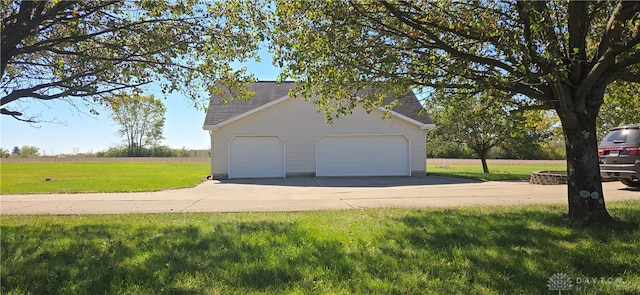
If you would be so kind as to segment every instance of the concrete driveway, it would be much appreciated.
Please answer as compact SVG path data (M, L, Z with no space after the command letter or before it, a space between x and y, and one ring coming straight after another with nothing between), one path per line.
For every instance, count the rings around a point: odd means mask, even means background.
M207 181L194 188L154 192L136 193L57 194L35 195L1 195L0 214L105 214L183 212L229 212L274 211L335 210L382 207L432 207L488 205L549 204L567 204L566 185L533 185L526 182L485 182L437 176L419 177L387 177L248 179L219 181ZM622 200L640 200L640 190L628 188L618 182L607 182L603 184L606 202Z

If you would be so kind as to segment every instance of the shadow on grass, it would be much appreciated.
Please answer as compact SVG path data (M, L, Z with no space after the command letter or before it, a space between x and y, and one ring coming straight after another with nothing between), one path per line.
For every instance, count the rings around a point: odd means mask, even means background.
M323 242L297 229L295 223L259 222L242 222L216 225L206 232L195 226L143 227L133 232L127 229L103 225L80 226L68 228L58 225L34 228L30 226L2 227L2 291L12 290L18 293L49 294L110 294L128 292L154 294L183 294L208 293L206 289L228 290L232 292L278 290L298 284L303 280L313 283L313 274L328 275L334 280L348 278L352 271L352 267L346 257L344 249L338 242L332 243Z
M638 231L638 218L633 221L618 221L600 227L586 228L570 227L564 224L557 212L547 212L543 210L505 213L460 215L453 211L454 218L441 218L440 214L434 217L427 214L420 216L411 216L399 219L411 230L395 233L397 239L406 238L415 247L442 254L444 265L453 261L463 261L458 265L472 265L467 268L458 268L450 270L464 276L469 286L485 286L492 290L510 293L533 294L544 294L547 289L547 283L551 275L564 272L573 278L619 278L628 273L640 274L640 266L634 252L640 249L637 245ZM640 216L640 209L626 209L622 216ZM602 291L613 286L594 286L591 291ZM616 294L634 294L638 290L624 292L624 289L615 291ZM629 249L620 249L620 245L628 245ZM480 290L466 290L475 292Z
M147 222L111 224L104 222L66 226L59 222L12 226L2 225L2 292L42 294L102 294L125 293L148 294L275 293L350 293L407 294L428 292L438 294L504 293L513 294L546 294L548 278L554 273L565 273L572 277L623 277L627 280L640 278L640 251L638 227L640 208L626 207L614 210L615 216L624 216L626 221L599 228L569 228L561 222L561 207L538 207L531 209L479 209L399 210L389 213L388 209L307 214L270 220L250 220L252 215L236 220L216 220L205 214L188 215L187 222L173 223L157 216ZM635 294L640 286L614 290L618 294ZM325 220L322 226L315 228L309 216ZM332 218L342 219L343 223L332 223Z
M463 172L458 171L454 172L431 172L430 175L438 176L443 177L456 177L466 179L471 179L481 181L529 181L532 173L493 173L471 172Z

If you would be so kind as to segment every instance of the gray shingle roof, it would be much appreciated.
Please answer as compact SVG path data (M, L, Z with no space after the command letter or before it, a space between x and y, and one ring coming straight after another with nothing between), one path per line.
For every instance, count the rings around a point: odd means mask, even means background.
M227 103L223 103L221 98L216 96L212 96L209 108L204 121L204 126L212 126L218 124L259 107L288 95L290 89L294 86L294 82L283 82L279 84L273 81L261 81L250 85L249 90L256 93L249 101L241 100L229 100ZM420 111L423 109L415 94L412 93L399 99L399 104L391 110L395 112L417 121L423 124L434 124L427 114L420 115Z

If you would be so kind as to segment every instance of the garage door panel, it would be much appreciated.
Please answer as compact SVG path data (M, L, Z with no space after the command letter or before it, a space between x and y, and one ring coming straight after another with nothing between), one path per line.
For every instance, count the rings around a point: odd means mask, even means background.
M230 142L229 178L255 178L278 177L284 177L284 144L279 137L236 137Z
M316 172L316 176L381 176L410 175L409 160L409 147L408 140L403 136L326 136L319 139L316 146L316 157L317 161Z

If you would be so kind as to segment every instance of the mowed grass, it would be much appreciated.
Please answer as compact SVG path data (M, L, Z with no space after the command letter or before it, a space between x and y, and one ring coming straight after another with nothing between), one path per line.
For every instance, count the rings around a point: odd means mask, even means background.
M456 177L461 177L481 180L486 181L497 181L520 180L529 180L532 172L541 171L566 171L566 165L539 165L517 164L489 164L488 166L491 173L483 173L482 164L437 164L426 167L429 174Z
M3 162L0 166L0 193L5 194L63 193L129 192L152 191L181 188L192 187L200 183L209 172L209 163L203 162Z
M572 284L570 293L565 290L561 294L640 294L640 201L608 203L609 210L620 221L600 227L569 227L561 220L567 206L475 207L439 209L376 209L320 212L199 214L147 214L88 216L1 216L2 262L0 268L1 294L559 294L548 286L550 277L557 273L569 275Z
M192 187L201 182L208 173L210 164L206 162L3 162L0 166L0 194L70 193L129 192L154 191ZM440 165L428 165L428 172L433 175L470 178L486 181L515 180L528 180L532 172L546 170L566 170L564 165L495 164L489 166L491 173L483 174L481 164L452 164Z

